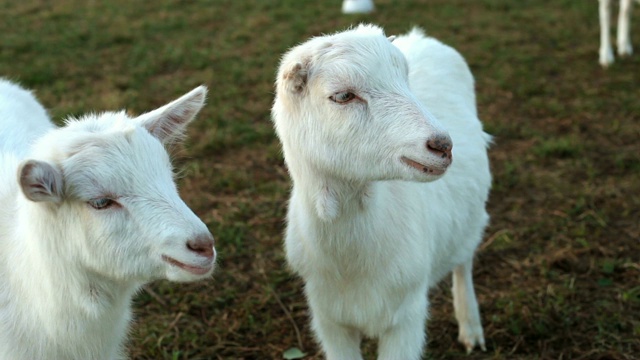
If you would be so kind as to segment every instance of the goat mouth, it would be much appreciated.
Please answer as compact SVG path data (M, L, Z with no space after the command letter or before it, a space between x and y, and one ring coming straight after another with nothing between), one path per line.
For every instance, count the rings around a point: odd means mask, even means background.
M208 273L212 269L213 265L210 265L206 267L196 266L186 264L179 261L166 255L162 255L162 259L166 262L172 265L180 268L195 275L204 275Z
M432 168L422 164L418 162L403 156L402 155L401 159L404 163L413 168L423 173L431 175L440 175L444 174L446 167L443 169Z

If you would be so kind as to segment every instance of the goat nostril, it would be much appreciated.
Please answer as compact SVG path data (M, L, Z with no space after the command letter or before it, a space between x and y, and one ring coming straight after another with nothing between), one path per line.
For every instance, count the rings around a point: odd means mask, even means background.
M214 253L213 247L214 243L213 239L210 235L205 237L199 237L195 239L187 241L187 248L201 256L209 258L213 258Z
M450 140L446 137L437 137L428 140L426 146L429 151L442 158L451 158L451 153L452 145Z

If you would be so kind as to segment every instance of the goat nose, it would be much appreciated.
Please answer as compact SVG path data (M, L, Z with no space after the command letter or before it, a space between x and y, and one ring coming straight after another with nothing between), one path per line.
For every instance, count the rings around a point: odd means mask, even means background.
M214 238L210 233L205 235L200 235L195 238L188 241L187 244L187 248L201 256L209 258L213 258L214 254Z
M452 143L451 139L447 136L443 135L439 135L429 139L426 144L426 146L429 152L444 159L451 161L452 157Z

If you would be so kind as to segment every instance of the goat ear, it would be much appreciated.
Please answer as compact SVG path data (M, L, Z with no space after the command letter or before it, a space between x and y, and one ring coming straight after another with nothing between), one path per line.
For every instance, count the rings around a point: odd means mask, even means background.
M63 182L62 173L57 168L46 162L34 160L28 160L20 165L18 172L18 180L22 191L29 200L36 202L46 202L61 203L63 196Z
M144 127L164 144L171 143L182 137L187 126L204 106L207 92L206 86L199 86L188 93L164 106L140 116L135 119L140 125Z
M281 80L284 87L287 91L294 93L301 93L305 88L307 83L308 77L308 70L301 62L297 62L292 65L284 69L281 76Z
M392 35L387 37L388 41L392 43L396 38L398 36Z

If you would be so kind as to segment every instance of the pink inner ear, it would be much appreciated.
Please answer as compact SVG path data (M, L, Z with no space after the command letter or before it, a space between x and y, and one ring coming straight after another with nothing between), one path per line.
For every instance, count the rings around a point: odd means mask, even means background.
M171 142L172 140L179 139L183 134L184 127L194 118L204 105L205 96L207 92L206 87L200 86L178 99L168 104L150 112L140 116L138 120L150 133L162 142Z
M60 202L62 195L62 180L57 170L48 163L31 160L25 163L20 170L20 178L19 176L20 185L24 194L29 200L37 202L42 201Z
M173 135L177 131L179 127L185 123L186 116L185 111L182 111L181 114L173 113L167 114L167 119L160 124L160 128L168 135Z
M182 131L181 127L185 124L188 117L185 110L178 112L170 112L167 114L163 114L161 119L160 119L149 129L152 134L157 137L162 141L165 141L175 137L178 137L182 135Z
M40 193L45 194L49 193L48 188L43 185L39 183L34 183L36 184L30 184L29 187L30 191L34 193Z

